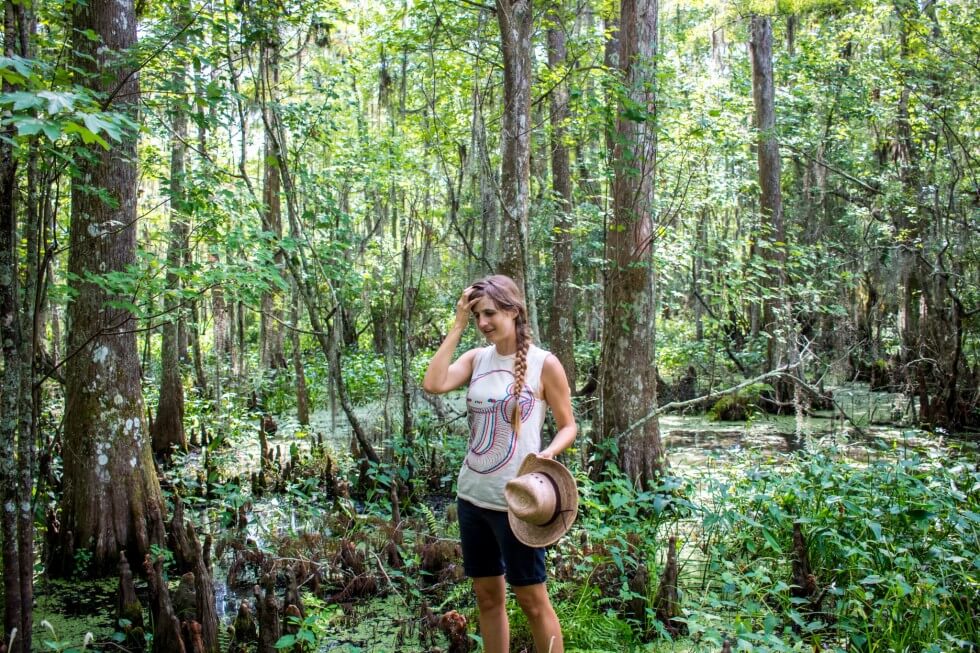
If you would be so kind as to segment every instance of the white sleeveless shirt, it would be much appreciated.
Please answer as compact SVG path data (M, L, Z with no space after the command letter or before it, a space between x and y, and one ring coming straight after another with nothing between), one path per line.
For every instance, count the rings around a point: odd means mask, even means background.
M543 398L542 369L548 352L532 344L528 350L524 388L519 399L521 410L521 429L516 438L511 423L515 398L512 393L514 381L514 355L500 356L493 345L480 349L474 358L473 371L466 397L470 436L467 454L458 477L457 496L478 506L494 510L507 511L507 506L504 497L504 485L517 475L518 468L528 453L538 453L541 448L541 430L547 407Z

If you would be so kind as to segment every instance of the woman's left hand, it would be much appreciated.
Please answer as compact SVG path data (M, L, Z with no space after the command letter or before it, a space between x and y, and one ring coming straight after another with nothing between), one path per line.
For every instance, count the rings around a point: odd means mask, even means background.
M541 458L550 460L554 458L555 453L549 449L544 449L536 455Z

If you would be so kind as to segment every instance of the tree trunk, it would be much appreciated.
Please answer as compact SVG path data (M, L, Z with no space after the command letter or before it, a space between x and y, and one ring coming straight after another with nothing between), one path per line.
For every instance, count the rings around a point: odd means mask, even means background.
M761 254L767 262L767 276L773 296L780 296L785 285L785 233L780 183L781 171L778 141L775 132L775 96L772 60L772 29L770 19L764 16L752 16L750 27L750 50L752 62L752 80L755 115L755 126L758 131L757 151L760 191L760 240L765 241L761 248ZM768 336L767 343L766 371L771 371L781 364L780 357L785 356L787 339L779 324L781 308L778 300L767 300L763 302L762 326Z
M704 340L704 327L703 320L705 305L701 290L702 282L702 274L704 267L704 256L707 246L707 232L708 210L705 206L699 213L696 231L695 250L692 257L692 288L695 325L695 340L699 343Z
M262 48L262 69L261 76L264 87L263 100L263 110L265 126L264 180L263 195L262 229L274 238L277 244L282 238L282 224L280 195L281 181L280 161L285 153L277 151L280 145L276 135L277 123L276 115L269 105L275 101L274 93L279 81L278 53L276 45L264 44ZM286 367L283 345L281 296L278 291L268 290L262 293L260 326L261 360L263 370L282 369ZM278 272L283 266L283 255L278 250L274 255L274 262Z
M904 200L893 208L895 231L899 239L899 290L898 325L901 363L906 366L919 357L919 305L923 292L923 284L918 271L917 256L922 230L919 210L908 212L909 207L919 207L918 188L919 176L916 147L913 139L909 104L911 92L910 82L903 75L896 116L896 132L893 149L898 175L905 193ZM911 17L903 14L916 11L914 2L906 0L896 0L896 11L898 15L900 56L904 65L911 57L907 22ZM906 367L906 372L910 387L917 385L912 368Z
M184 414L184 397L180 361L179 329L180 315L183 311L178 296L181 284L176 270L183 262L183 252L187 239L186 206L184 188L185 166L185 143L187 139L187 110L184 94L186 71L182 62L174 64L171 79L175 95L170 108L172 130L169 196L170 206L170 233L167 254L167 270L166 277L168 292L164 297L165 322L162 327L161 358L161 382L156 416L150 428L153 452L169 457L173 447L185 451L187 445L183 422ZM178 30L185 19L185 11L182 7L175 11L174 25Z
M497 268L499 273L510 276L523 291L530 311L531 305L528 283L528 236L527 227L529 200L530 165L531 51L532 15L531 0L496 0L496 10L501 36L503 60L504 90L501 141L501 190L503 227L501 237L502 249Z
M18 303L19 246L20 234L17 227L16 191L18 163L12 146L13 127L3 129L0 145L0 281L0 339L2 343L3 371L0 388L0 501L3 507L0 528L2 539L2 563L4 587L4 641L9 641L15 630L18 634L14 650L23 651L20 640L25 619L30 619L31 607L22 594L22 578L26 570L21 568L21 542L19 513L25 502L30 506L30 495L23 496L19 481L22 462L18 461L18 446L28 434L23 432L20 416L21 402L27 400L22 393L25 362L22 358L24 341ZM4 3L5 30L5 57L16 53L16 6L10 1ZM14 88L5 81L2 89L8 93Z
M93 148L89 158L80 160L77 181L72 186L69 268L74 299L69 307L69 329L66 368L66 405L64 423L64 494L61 502L63 551L89 550L89 574L113 574L122 548L130 560L141 560L152 544L162 544L162 499L147 436L133 317L128 311L107 304L117 298L85 277L123 271L135 260L137 171L135 137L130 134L109 151ZM95 0L75 7L72 32L76 68L93 76L83 81L112 95L111 109L134 114L139 101L139 79L127 66L120 52L136 44L136 19L133 0ZM60 555L54 572L66 575L72 572L73 556ZM98 189L114 200L110 205L91 189ZM99 34L102 42L90 40L88 33Z
M299 309L300 299L298 291L294 289L290 321L293 327L290 333L295 380L297 413L297 421L304 426L309 424L309 395L305 375L305 370L302 355L299 329L300 313Z
M609 267L605 283L605 318L600 376L601 434L602 438L621 438L619 445L620 467L639 487L650 488L663 469L664 455L658 420L652 419L631 431L631 425L656 407L656 374L654 356L655 328L655 306L653 264L653 207L657 149L656 134L656 70L658 1L654 0L623 0L621 5L619 64L631 108L644 113L640 122L620 112L614 149L613 218L606 235L606 256Z
M576 372L574 359L575 327L574 294L572 288L573 271L572 254L572 189L568 146L565 142L565 122L568 117L568 86L563 80L552 90L550 116L552 130L551 135L551 155L552 183L556 205L554 231L553 259L554 275L553 301L549 323L549 348L562 364L571 388L575 387ZM548 63L553 73L563 74L567 56L564 29L560 21L560 0L554 0L549 17L551 25L548 30Z
M401 380L402 408L402 434L407 447L412 449L414 441L414 415L412 409L413 385L411 367L411 354L410 341L412 318L418 293L418 287L413 282L413 275L411 263L411 254L406 240L402 253L401 269L402 283L402 293L400 299L402 318L400 322L400 341L399 345ZM427 248L430 240L426 238L423 246Z
M187 324L187 332L189 340L191 355L191 360L194 371L195 384L201 396L205 397L210 396L204 364L203 352L200 339L199 325L202 323L201 316L202 307L199 299L194 299L189 302L189 312L190 320ZM185 265L190 267L193 263L186 231L184 235Z

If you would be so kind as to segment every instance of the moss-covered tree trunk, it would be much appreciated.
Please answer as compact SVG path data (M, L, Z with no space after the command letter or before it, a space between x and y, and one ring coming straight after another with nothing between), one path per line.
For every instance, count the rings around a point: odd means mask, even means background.
M658 419L650 419L637 428L629 428L656 407L655 334L655 306L653 258L653 207L657 149L656 132L656 69L658 0L623 0L621 5L619 64L628 99L621 108L614 145L613 216L606 235L606 256L609 266L605 281L605 315L600 376L601 432L603 438L621 437L619 444L620 467L641 487L648 487L662 471L664 458ZM626 105L643 116L625 115Z
M120 549L126 549L128 560L140 560L154 543L163 544L161 494L152 459L141 389L134 316L109 302L131 298L110 293L88 277L123 272L135 261L137 198L136 138L131 134L108 150L92 147L88 157L79 159L79 170L72 186L69 268L73 300L70 305L66 379L66 400L63 454L64 466L64 493L61 505L61 555L56 555L54 573L69 574L76 558L71 553L86 550L91 574L114 574ZM139 98L139 78L123 54L136 43L136 17L132 0L94 0L74 7L73 24L74 66L88 75L78 80L110 95L110 109L134 115Z

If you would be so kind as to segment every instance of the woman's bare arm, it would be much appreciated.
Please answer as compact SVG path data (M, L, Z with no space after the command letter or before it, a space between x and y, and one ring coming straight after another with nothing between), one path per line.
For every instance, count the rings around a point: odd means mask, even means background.
M457 303L455 320L453 326L429 363L422 382L423 389L432 394L442 394L460 387L470 380L476 350L469 350L452 363L452 357L468 324L474 301L469 299L470 288L466 288L461 295Z
M542 374L544 397L550 407L555 420L557 431L550 445L537 455L546 458L553 458L573 443L577 433L577 428L571 403L571 391L563 367L558 359L550 354L545 358Z

